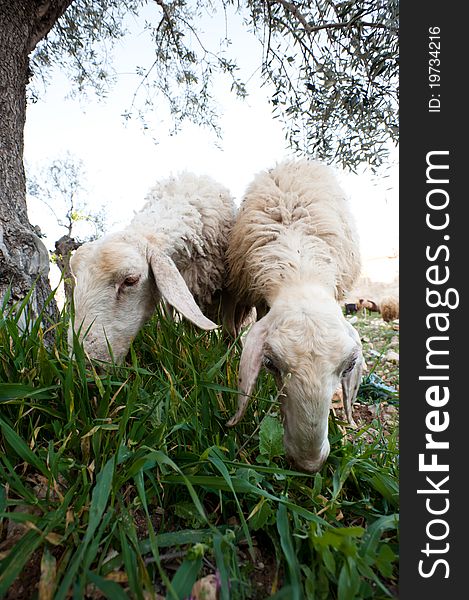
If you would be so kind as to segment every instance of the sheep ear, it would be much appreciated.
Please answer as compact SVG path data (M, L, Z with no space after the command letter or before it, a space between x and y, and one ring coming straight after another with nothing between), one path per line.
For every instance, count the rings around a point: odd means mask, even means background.
M238 388L240 393L238 399L238 408L236 413L227 423L227 427L233 427L243 418L249 402L250 396L253 390L261 368L267 331L267 323L264 318L254 324L246 335L239 365Z
M166 302L172 306L186 318L202 329L207 330L218 329L218 325L205 317L196 303L183 278L172 259L161 252L153 252L150 257L150 263L157 287L163 298Z
M345 414L348 422L353 426L355 426L355 424L352 413L352 406L356 399L361 381L363 372L363 356L360 348L358 351L358 355L353 369L343 375L341 381L343 396L343 402Z
M357 330L345 318L344 320L349 334L356 343L356 360L353 368L342 376L341 384L343 395L343 401L344 409L347 420L351 425L355 426L352 414L352 406L356 399L361 381L364 367L364 361L360 336Z

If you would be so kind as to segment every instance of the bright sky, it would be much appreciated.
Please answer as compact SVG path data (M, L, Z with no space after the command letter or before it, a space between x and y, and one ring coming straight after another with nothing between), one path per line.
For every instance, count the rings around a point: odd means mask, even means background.
M67 152L83 160L87 174L88 203L91 208L105 206L108 214L109 230L122 228L143 204L145 194L156 180L184 169L209 174L229 188L239 203L247 185L256 173L290 156L280 123L272 117L268 102L269 90L261 86L256 71L260 63L260 45L240 27L235 27L231 34L243 77L249 80L247 101L238 100L230 93L228 80L221 78L216 85L216 98L219 104L221 116L220 122L223 138L220 143L213 133L190 124L184 125L180 133L171 137L165 107L147 116L153 133L145 133L137 120L124 121L121 115L130 105L139 80L133 74L136 64L150 66L153 61L152 44L143 32L143 20L130 22L131 33L116 48L114 66L120 75L117 83L104 102L92 95L83 100L65 98L70 91L70 85L63 74L55 73L48 87L37 103L28 106L25 134L25 162L32 168L43 166L55 159L64 157ZM383 262L382 257L398 255L398 184L397 166L391 169L390 176L377 181L369 174L358 176L341 173L342 185L350 199L360 233L366 274L377 280L391 280L397 273L397 260ZM29 200L30 220L48 234L46 242L49 250L65 231L57 227L43 204L36 200ZM209 34L217 29L213 21L205 21L205 27ZM155 13L155 3L147 10L147 17Z

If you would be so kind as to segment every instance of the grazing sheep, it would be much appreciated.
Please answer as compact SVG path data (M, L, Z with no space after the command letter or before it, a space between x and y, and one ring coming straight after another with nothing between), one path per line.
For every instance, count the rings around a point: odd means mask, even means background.
M373 301L368 299L359 299L358 303L357 305L359 310L366 309L367 309L373 312L380 312L379 306Z
M231 233L227 254L228 264L228 286L234 300L226 321L227 327L236 333L244 316L252 306L256 307L258 320L247 333L240 361L238 411L228 422L228 426L235 426L243 416L262 365L274 374L278 388L282 391L282 409L285 431L284 441L287 455L298 468L310 472L318 471L329 455L328 418L332 396L338 384L342 382L347 419L352 422L351 408L360 382L363 362L359 335L344 317L339 302L352 287L360 272L359 242L353 219L343 192L330 168L319 163L302 160L285 162L268 171L258 174L247 190Z
M399 318L399 299L393 296L388 296L380 300L379 306L382 317L384 321L389 322Z
M108 344L115 360L120 361L125 357L131 342L141 327L151 316L158 302L164 301L202 329L210 330L218 326L204 314L216 319L218 303L224 283L225 273L225 255L228 233L234 221L235 207L230 192L210 178L185 172L180 175L157 183L148 193L144 207L123 231L109 234L98 240L81 246L71 259L71 269L75 279L74 297L75 315L75 327L83 338L85 348L92 359L109 360ZM69 331L69 343L73 336Z
M345 306L345 314L348 315L356 313L358 311L358 307L357 303L345 303L344 308Z

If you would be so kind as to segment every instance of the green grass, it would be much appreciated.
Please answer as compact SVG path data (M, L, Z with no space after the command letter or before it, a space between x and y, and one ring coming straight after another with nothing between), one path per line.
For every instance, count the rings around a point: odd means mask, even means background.
M104 375L86 364L82 346L75 340L74 356L70 359L66 343L67 315L44 332L39 320L28 319L24 305L28 331L22 331L13 312L0 313L0 597L19 597L20 586L27 587L31 598L135 598L189 599L194 581L209 573L218 573L221 599L266 598L343 600L397 597L398 559L398 432L383 429L378 418L356 430L347 429L331 412L330 429L331 454L323 469L313 476L291 471L285 459L275 386L270 376L262 375L244 421L232 430L224 425L236 408L236 383L239 354L236 344L228 345L218 332L201 332L185 322L175 323L160 316L145 326L133 344L126 366L113 367ZM363 394L360 402L380 402ZM56 342L44 344L53 330Z

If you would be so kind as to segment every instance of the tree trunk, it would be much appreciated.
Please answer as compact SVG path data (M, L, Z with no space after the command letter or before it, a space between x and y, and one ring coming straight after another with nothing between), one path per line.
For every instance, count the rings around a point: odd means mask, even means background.
M29 55L39 40L43 38L72 1L70 0L0 0L0 281L0 307L8 289L12 289L10 303L23 298L34 287L32 298L32 308L37 315L43 308L47 297L51 292L48 276L49 268L49 258L48 251L30 223L27 215L25 177L23 162L24 130L26 114L26 88L29 77ZM56 314L56 306L53 302L46 311L51 315Z
M70 265L70 261L72 252L80 247L82 243L75 240L68 235L65 235L55 242L55 252L57 264L62 274L65 296L66 300L71 301L73 290L73 278Z

